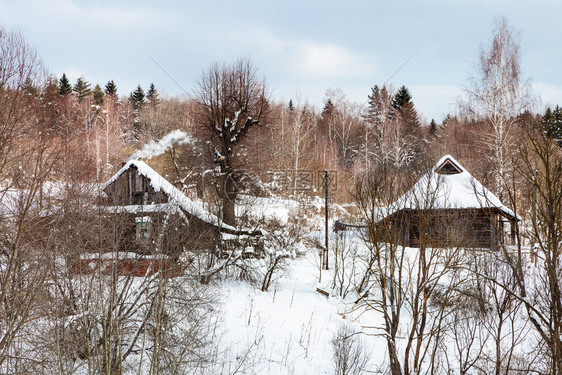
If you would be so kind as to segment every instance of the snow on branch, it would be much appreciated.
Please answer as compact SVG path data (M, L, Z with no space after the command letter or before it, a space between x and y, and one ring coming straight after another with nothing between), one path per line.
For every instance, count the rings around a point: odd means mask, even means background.
M251 117L248 117L245 122L243 126L237 131L231 139L231 142L234 143L238 140L242 138L252 125L258 124L259 120L254 120L253 121Z
M230 129L229 129L231 133L235 131L236 125L238 122L238 118L241 112L241 110L239 110L235 112L235 115L233 121L230 122Z
M214 151L215 160L214 161L215 163L219 163L223 162L225 158L219 151L215 146Z

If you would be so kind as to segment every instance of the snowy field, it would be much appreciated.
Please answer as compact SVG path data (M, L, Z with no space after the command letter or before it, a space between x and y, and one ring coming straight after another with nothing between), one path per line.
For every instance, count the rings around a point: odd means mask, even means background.
M225 335L222 341L222 350L232 369L239 365L241 373L254 374L334 374L333 348L332 342L339 328L349 324L356 331L361 331L361 325L382 324L372 311L364 314L360 318L350 312L354 303L335 297L327 297L317 292L319 271L317 255L313 250L290 262L290 274L282 278L267 292L263 292L243 282L229 282L225 285L223 309ZM384 362L384 339L373 336L359 335L372 364ZM323 277L326 281L330 279L329 271L323 271Z

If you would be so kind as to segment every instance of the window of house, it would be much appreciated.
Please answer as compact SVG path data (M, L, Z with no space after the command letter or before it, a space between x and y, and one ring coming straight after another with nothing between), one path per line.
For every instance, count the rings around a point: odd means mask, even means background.
M150 237L151 219L148 215L143 217L137 217L135 218L136 224L136 240L139 242L144 243L148 243Z
M440 174L449 175L455 174L462 173L462 169L450 160L446 158L446 161L440 166L436 169L436 172Z

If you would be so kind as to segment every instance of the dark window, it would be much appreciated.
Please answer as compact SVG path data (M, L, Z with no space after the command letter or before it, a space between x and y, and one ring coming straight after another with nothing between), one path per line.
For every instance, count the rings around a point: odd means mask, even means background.
M140 243L147 244L150 238L151 220L152 219L148 216L144 216L146 217L137 217L135 218L136 224L136 240Z
M450 160L446 160L436 171L437 173L447 175L457 174L462 172L462 170L452 162Z

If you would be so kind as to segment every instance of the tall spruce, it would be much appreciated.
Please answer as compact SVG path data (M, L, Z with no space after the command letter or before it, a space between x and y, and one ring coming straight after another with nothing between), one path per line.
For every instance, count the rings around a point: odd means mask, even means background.
M140 85L138 85L136 90L131 93L129 99L135 110L138 110L144 105L145 101L145 95L144 91Z
M392 98L385 85L380 89L377 84L371 89L371 93L368 97L368 110L366 120L373 126L377 126L386 121L391 119L394 115L395 111L392 105Z
M406 87L405 85L402 85L397 92L392 103L393 108L394 108L398 110L402 109L402 108L412 101L412 97L409 91Z
M562 146L562 108L557 105L553 111L550 107L546 109L545 113L542 117L542 122L547 135L557 141L560 146Z
M60 78L59 85L59 91L60 95L65 96L66 96L72 93L72 87L66 75L63 73L62 77Z
M104 93L99 84L96 84L95 89L94 87L93 93L94 103L97 105L103 105L104 99Z
M151 108L156 108L160 101L159 98L159 94L155 87L153 83L152 82L147 93L146 98Z
M335 111L335 107L333 103L330 98L328 98L324 106L321 116L323 119L327 119L331 117L334 113Z
M368 97L368 115L367 115L369 122L370 122L374 123L377 116L378 110L378 103L380 95L380 90L377 84L372 88L371 89L371 93Z
M105 94L111 96L115 98L117 95L117 87L113 80L110 80L105 86Z
M91 86L92 85L83 78L85 77L79 77L73 89L73 90L76 94L79 103L92 94Z
M429 131L431 135L436 136L438 135L439 130L437 124L433 118L430 123L430 126Z
M404 85L399 88L396 94L392 103L392 107L395 109L409 129L412 130L419 127L419 122L418 115L412 100L412 97L408 89Z

